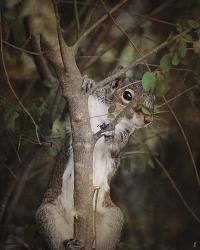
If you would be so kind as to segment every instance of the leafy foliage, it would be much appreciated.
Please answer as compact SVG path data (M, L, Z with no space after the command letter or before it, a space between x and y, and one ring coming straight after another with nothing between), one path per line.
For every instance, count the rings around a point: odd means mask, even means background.
M142 80L142 84L145 91L147 91L154 90L156 83L156 78L154 72L153 73L151 72L146 72L143 76Z

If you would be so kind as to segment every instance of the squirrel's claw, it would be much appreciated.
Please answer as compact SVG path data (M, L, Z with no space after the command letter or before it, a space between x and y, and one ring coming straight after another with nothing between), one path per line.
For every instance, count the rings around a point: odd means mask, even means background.
M84 250L84 249L83 245L82 247L80 241L75 239L68 239L70 240L65 240L63 243L65 247L65 250Z
M101 128L99 129L104 129L110 124L107 122L108 123L104 122L100 125L97 126Z
M81 91L84 91L86 93L94 86L95 82L95 81L87 77L89 76L85 75L83 77L83 82L81 87Z
M111 130L113 131L107 131L102 133L103 137L104 135L105 141L112 141L115 135L115 131Z

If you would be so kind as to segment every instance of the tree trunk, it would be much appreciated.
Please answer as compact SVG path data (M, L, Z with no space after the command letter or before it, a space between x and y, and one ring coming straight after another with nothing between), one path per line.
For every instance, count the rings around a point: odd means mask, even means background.
M69 75L66 86L64 90L64 96L67 97L69 108L72 131L72 139L74 158L74 196L75 208L77 215L77 219L75 219L75 225L74 229L75 237L80 240L84 243L85 249L92 249L93 232L92 228L93 220L92 194L93 190L92 176L93 170L92 164L93 160L93 150L94 146L91 128L90 125L88 109L88 95L81 93L81 85L83 79L77 66L74 57L74 53L72 49L68 53L68 57L69 63L67 63L70 67L68 71Z
M72 143L74 158L74 200L75 210L74 233L74 238L80 240L86 250L91 250L93 239L93 201L92 203L93 185L92 179L93 173L93 157L94 141L90 125L88 109L88 94L82 93L81 88L83 78L75 62L74 47L65 47L65 59L66 72L59 52L61 51L55 49L55 46L49 46L49 44L44 44L44 48L49 52L45 53L47 57L53 64L60 83L63 90L63 95L68 104L72 131Z

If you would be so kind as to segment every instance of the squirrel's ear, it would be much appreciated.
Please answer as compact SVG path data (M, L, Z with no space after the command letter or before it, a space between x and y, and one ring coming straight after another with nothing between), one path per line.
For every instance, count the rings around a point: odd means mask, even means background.
M124 68L122 65L119 65L113 70L112 75L116 73ZM117 80L121 80L122 81L126 78L126 74L125 73L123 74L119 77L118 76Z

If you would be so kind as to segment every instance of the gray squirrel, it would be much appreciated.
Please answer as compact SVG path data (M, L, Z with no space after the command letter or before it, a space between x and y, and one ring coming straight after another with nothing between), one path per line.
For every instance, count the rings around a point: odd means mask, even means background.
M98 188L98 196L93 198L96 202L96 210L93 202L96 215L96 229L95 250L114 250L119 240L123 222L123 215L119 207L114 204L110 197L110 184L111 180L119 166L119 156L121 151L127 143L130 136L135 130L148 125L153 119L153 115L154 97L152 93L143 91L141 82L132 82L127 77L123 76L103 87L96 90L93 94L89 95L88 101L91 129L93 133L97 133L102 128L107 126L116 116L120 112L136 97L139 101L139 105L136 109L131 108L128 113L123 116L112 131L104 132L95 145L93 155L93 184L94 188ZM79 241L73 239L74 203L73 190L74 192L74 174L73 151L72 146L67 143L70 139L70 134L65 141L66 142L57 158L51 182L42 202L37 211L36 219L40 232L47 244L47 249L56 250L65 250L82 249ZM87 86L91 85L92 81L86 79L83 86ZM142 111L142 107L148 109L150 113L145 115ZM110 106L114 106L112 114L108 115Z

